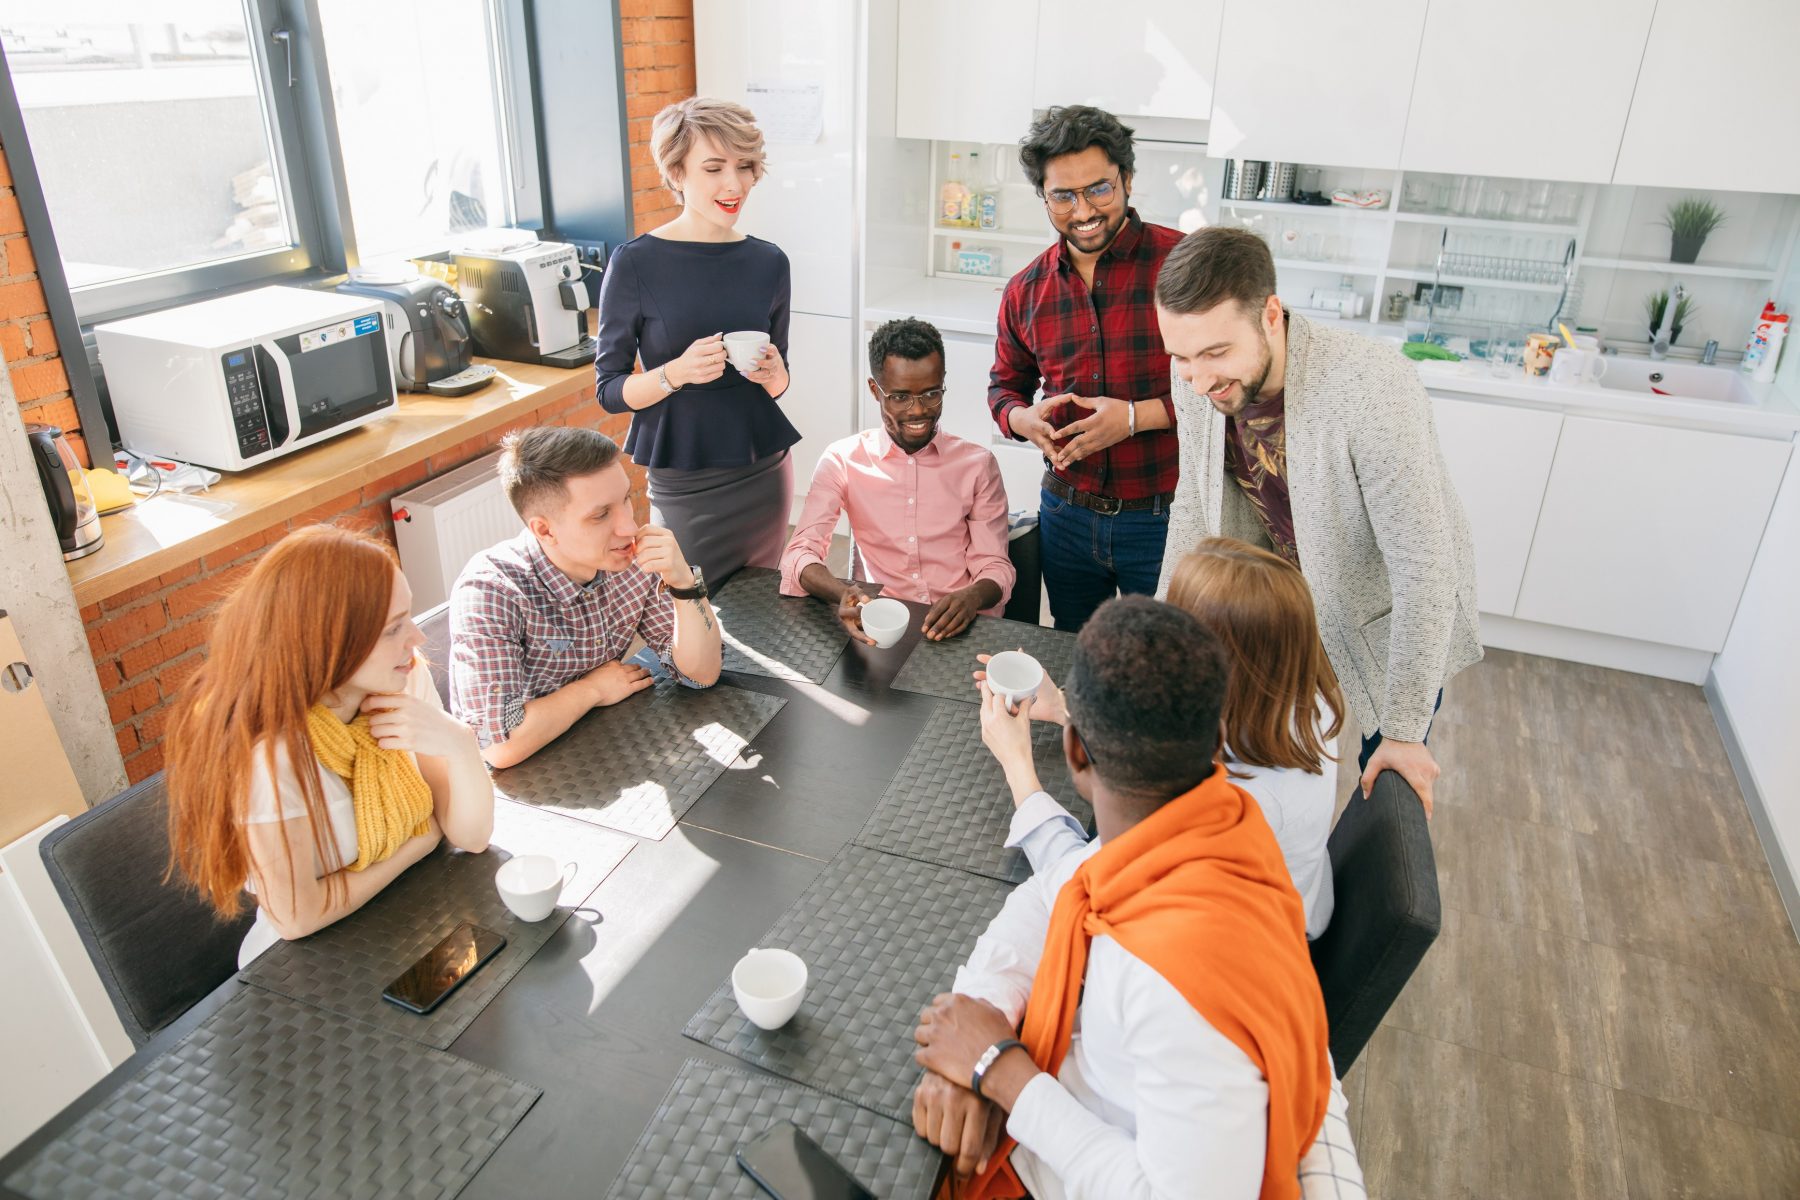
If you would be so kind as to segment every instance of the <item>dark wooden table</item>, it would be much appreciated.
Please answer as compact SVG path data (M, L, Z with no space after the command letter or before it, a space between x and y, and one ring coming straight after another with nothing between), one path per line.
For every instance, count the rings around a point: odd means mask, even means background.
M727 976L733 964L803 892L824 864L859 832L937 702L931 697L891 690L889 684L918 640L920 605L909 604L916 616L906 638L889 650L850 644L821 686L730 673L730 684L787 698L788 703L662 841L641 841L580 910L548 941L449 1049L452 1053L541 1088L544 1095L460 1195L471 1198L601 1196L607 1191L686 1057L701 1057L756 1069L681 1035L682 1027ZM0 1161L0 1181L87 1110L101 1102L246 984L226 983ZM0 1183L0 1197L18 1197Z

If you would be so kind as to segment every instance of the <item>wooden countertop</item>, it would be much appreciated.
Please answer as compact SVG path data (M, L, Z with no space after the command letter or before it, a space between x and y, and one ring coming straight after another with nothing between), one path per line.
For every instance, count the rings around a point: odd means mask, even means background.
M594 387L592 366L572 370L478 358L497 367L500 374L485 389L454 398L403 392L394 412L350 432L246 471L228 473L208 492L190 496L163 495L102 518L105 545L97 553L67 564L78 604L85 608L238 540L278 524L463 442Z

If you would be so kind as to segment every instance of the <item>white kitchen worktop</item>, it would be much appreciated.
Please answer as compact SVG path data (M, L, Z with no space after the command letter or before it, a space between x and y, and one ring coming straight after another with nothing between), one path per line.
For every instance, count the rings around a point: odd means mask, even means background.
M1772 384L1743 383L1753 402L1739 403L1648 394L1591 384L1552 384L1545 378L1495 377L1483 360L1459 362L1427 361L1417 364L1422 379L1433 392L1472 397L1552 411L1638 421L1654 424L1790 440L1800 431L1800 405ZM932 322L943 331L992 337L1004 281L925 277L911 272L888 270L871 274L862 318L871 326L896 317L912 316ZM1329 324L1399 344L1398 326L1374 326L1361 321ZM1620 355L1618 362L1633 361L1631 356Z
M1743 382L1753 402L1739 403L1648 394L1590 384L1551 384L1546 378L1494 377L1485 362L1426 361L1418 364L1421 377L1430 391L1491 399L1547 410L1789 440L1800 430L1800 407L1774 385Z

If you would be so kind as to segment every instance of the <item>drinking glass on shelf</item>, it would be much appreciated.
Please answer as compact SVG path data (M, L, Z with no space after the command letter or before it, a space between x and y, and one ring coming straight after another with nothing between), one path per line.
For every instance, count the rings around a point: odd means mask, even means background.
M1403 190L1403 204L1406 211L1423 211L1428 208L1431 196L1431 185L1424 179L1416 176L1406 179Z
M1512 201L1513 190L1496 183L1485 189L1482 194L1480 215L1487 219L1500 219L1506 216Z
M1458 178L1452 203L1454 214L1462 216L1477 216L1481 202L1483 182L1479 177L1463 176Z
M1302 249L1302 257L1307 260L1314 261L1323 260L1325 244L1324 234L1313 230L1306 235Z
M1527 190L1525 217L1531 221L1543 222L1549 220L1552 208L1553 185L1546 181L1537 181L1530 184Z
M1430 207L1430 211L1436 213L1445 213L1451 210L1454 193L1452 186L1446 181L1440 180L1432 184Z

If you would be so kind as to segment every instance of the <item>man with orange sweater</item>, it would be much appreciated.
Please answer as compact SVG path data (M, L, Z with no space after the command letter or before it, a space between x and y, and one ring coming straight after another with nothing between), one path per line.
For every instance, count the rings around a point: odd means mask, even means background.
M1074 784L1095 809L1098 838L1064 854L1017 888L980 939L953 987L924 1011L915 1036L926 1075L915 1094L914 1126L975 1179L955 1195L983 1200L1030 1195L1040 1200L1084 1197L1362 1198L1365 1194L1328 1049L1324 1007L1306 946L1303 906L1260 807L1214 763L1226 668L1221 648L1191 614L1145 598L1125 596L1102 605L1080 635L1065 691L1064 752Z

